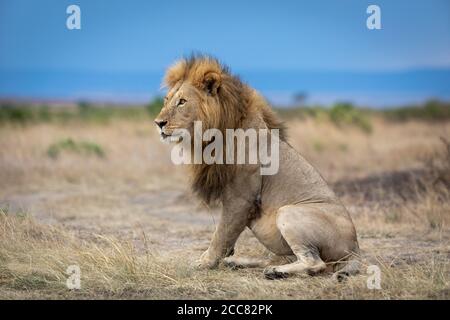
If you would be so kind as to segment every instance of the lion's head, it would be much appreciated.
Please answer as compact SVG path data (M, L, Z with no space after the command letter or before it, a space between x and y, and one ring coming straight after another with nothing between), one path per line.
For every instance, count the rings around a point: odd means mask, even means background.
M216 59L201 56L180 60L168 69L163 84L169 89L164 101L164 106L155 120L163 140L177 141L178 137L173 136L174 130L179 129L187 129L192 134L195 121L201 121L204 129L215 128L220 130L239 127L239 120L245 117L245 113L248 97L248 88L238 79L230 75L227 68L219 63Z
M227 129L247 128L253 124L260 123L259 128L279 129L280 139L285 140L284 126L261 96L254 90L240 81L238 77L232 75L227 67L219 63L216 59L206 56L194 56L187 59L182 59L169 68L164 79L164 84L168 89L163 108L155 120L163 140L176 142L180 140L177 129L187 129L192 137L193 135L195 121L201 121L203 130L212 129L219 129L223 132ZM207 202L217 199L221 196L223 188L234 178L235 170L234 165L211 164L213 165L200 164L191 166L193 174L192 184L194 191L198 194Z

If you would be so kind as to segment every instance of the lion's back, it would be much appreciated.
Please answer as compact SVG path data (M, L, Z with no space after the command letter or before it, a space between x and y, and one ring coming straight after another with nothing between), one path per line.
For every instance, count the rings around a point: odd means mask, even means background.
M262 198L273 206L277 204L280 206L299 203L305 203L336 202L337 197L320 174L314 167L286 142L280 140L279 157L279 169L277 173L273 175L268 175L263 177L263 191Z

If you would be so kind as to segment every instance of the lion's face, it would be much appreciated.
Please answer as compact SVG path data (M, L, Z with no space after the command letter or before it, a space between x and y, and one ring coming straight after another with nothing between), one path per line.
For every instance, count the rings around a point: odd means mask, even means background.
M223 70L219 63L215 60L206 58L198 60L194 59L188 60L182 59L169 68L164 79L164 84L169 90L164 102L164 106L155 121L163 141L179 142L183 137L181 132L188 132L192 137L194 132L194 121L201 121L204 130L212 128L219 128L223 118L225 113L230 115L232 112L223 107L223 95L219 94L219 91L222 87ZM224 93L233 90L224 88Z
M164 100L164 105L161 111L155 120L157 126L163 141L178 142L181 137L177 132L173 132L177 129L186 129L192 134L195 121L199 120L199 111L202 101L201 92L189 83L184 82L172 88L168 93Z

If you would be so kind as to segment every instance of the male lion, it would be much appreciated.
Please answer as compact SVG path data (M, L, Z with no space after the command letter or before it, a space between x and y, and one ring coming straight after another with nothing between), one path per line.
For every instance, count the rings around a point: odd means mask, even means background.
M198 260L198 267L215 268L223 258L228 267L265 267L264 274L269 279L284 277L290 274L301 273L314 274L325 271L338 271L334 274L338 279L342 276L357 273L357 262L351 257L359 252L355 228L348 212L318 172L286 142L283 125L259 93L242 82L215 59L207 56L195 56L188 59L182 59L168 69L164 81L168 89L163 108L155 120L163 140L177 141L175 129L185 129L192 134L195 121L202 121L203 129L216 128L223 132L227 129L280 129L279 160L279 171L273 175L261 175L258 164L231 165L227 164L190 164L193 190L207 203L218 201L222 203L222 214L209 247ZM254 260L232 257L236 240L246 227L250 228L256 237L271 253L267 258Z

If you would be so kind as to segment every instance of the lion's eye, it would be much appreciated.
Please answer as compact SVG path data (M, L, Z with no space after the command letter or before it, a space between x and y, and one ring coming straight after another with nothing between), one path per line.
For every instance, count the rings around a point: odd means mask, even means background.
M181 106L185 104L185 103L188 101L184 99L180 99L177 105L177 106Z

